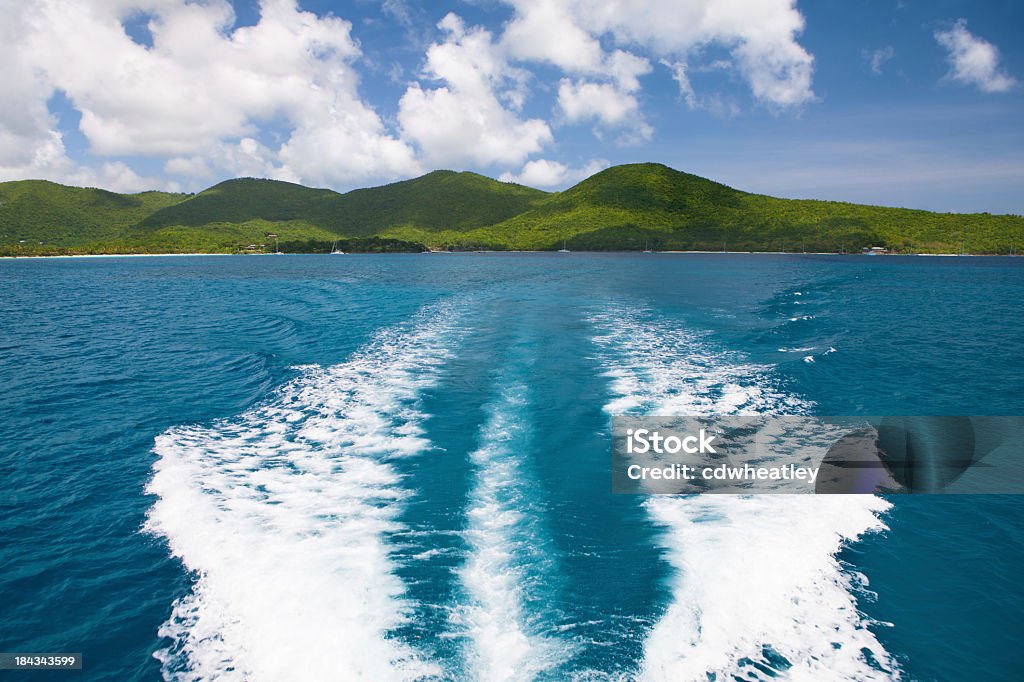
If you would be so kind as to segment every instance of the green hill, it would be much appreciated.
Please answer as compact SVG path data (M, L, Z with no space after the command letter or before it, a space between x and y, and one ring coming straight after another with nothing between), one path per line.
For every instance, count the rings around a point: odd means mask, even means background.
M435 171L419 178L374 188L355 190L339 197L334 207L333 221L328 225L337 234L358 235L376 234L398 227L407 227L435 233L444 230L465 231L498 223L520 214L547 198L547 193L520 185L500 182L471 172Z
M924 211L812 200L791 200L751 194L658 164L632 164L609 168L560 193L553 194L534 208L496 225L458 233L450 230L435 237L454 244L485 245L493 248L558 249L563 241L576 250L661 249L668 250L759 250L856 251L867 245L885 245L899 250L921 252L957 252L963 240L974 253L1007 253L1016 245L1024 245L1024 217L982 214L941 214ZM420 231L394 228L387 235L413 240L428 237Z
M0 245L15 245L24 242L26 246L39 246L40 240L48 247L69 247L117 238L126 229L159 210L187 199L189 195L153 192L125 195L98 189L70 187L39 180L26 180L0 183Z
M431 231L448 228L461 231L494 224L519 214L547 196L545 192L517 185L504 183L473 173L457 173L450 171L435 171L419 178L342 194L323 189L312 189L292 183L247 178L226 181L202 192L187 201L157 211L139 223L139 229L158 229L171 226L199 226L211 223L242 223L259 220L273 222L296 221L340 235L353 236L370 236L390 227L405 226Z
M313 189L287 182L247 178L225 181L183 202L158 210L123 232L112 248L118 251L235 251L254 243L263 251L274 246L267 234L277 235L276 240L295 250L324 250L335 238L373 238L395 229L404 229L428 236L423 239L409 239L409 250L420 250L433 233L443 230L464 231L491 225L519 214L548 196L546 192L494 180L469 172L435 171L419 178L341 194L327 189Z
M273 249L276 239L285 251L323 251L339 238L351 248L371 250L417 250L419 245L506 249L558 249L564 241L576 250L617 250L621 249L855 251L867 245L884 245L900 251L957 252L962 241L972 253L1004 253L1024 245L1024 217L1003 215L950 214L814 200L787 200L749 193L659 164L630 164L607 169L562 192L548 193L466 172L437 171L415 179L344 193L270 180L242 179L226 181L193 196L153 192L124 196L100 190L72 188L41 181L0 183L0 252L224 252Z
M331 190L310 188L292 183L264 179L242 178L225 181L203 191L184 201L153 212L138 223L137 229L154 231L168 226L201 226L213 223L243 223L255 220L262 220L271 222L302 221L314 225L318 224L319 217L328 213L324 207L339 195Z
M738 215L743 193L718 183L657 164L631 164L606 169L563 192L550 195L535 207L497 225L471 231L461 239L456 235L445 234L446 240L458 243L464 239L499 247L541 249L558 248L564 240L577 249L638 249L648 242L654 248L680 248L682 231L703 223L716 224L723 220L733 221Z

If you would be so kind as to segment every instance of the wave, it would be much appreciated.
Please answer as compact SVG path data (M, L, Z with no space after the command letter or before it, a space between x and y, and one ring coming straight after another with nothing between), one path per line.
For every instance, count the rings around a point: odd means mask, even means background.
M867 533L885 530L879 516L891 505L876 496L791 496L787 495L707 496L652 496L644 503L653 521L663 529L660 542L672 570L668 608L647 636L639 677L651 680L770 679L784 674L789 679L839 679L872 680L899 678L899 669L868 627L871 623L857 608L856 595L866 584L866 578L842 565L836 557L842 547ZM599 358L610 380L613 397L606 406L608 413L643 415L790 414L810 412L812 405L781 387L770 366L752 364L739 354L719 351L701 334L677 326L646 309L620 305L591 316Z
M416 455L430 447L422 432L421 393L436 383L455 336L453 311L441 305L422 310L410 323L382 331L346 362L329 368L301 367L299 377L277 390L270 400L236 417L209 425L176 427L156 438L157 459L147 491L158 497L148 515L146 530L166 538L172 551L197 577L191 592L177 602L159 633L173 642L157 653L165 678L178 680L411 679L442 674L437 665L391 634L409 618L404 583L396 576L388 536L403 529L398 521L402 501L411 494L392 464L398 458Z
M506 384L488 408L488 419L481 432L479 447L469 456L475 472L467 514L466 540L469 552L458 574L467 598L453 613L454 624L469 640L466 655L468 671L474 680L533 680L540 673L557 665L569 656L571 648L557 639L543 635L542 612L535 605L543 602L536 591L550 581L551 557L538 522L542 512L530 498L532 482L523 464L533 445L529 423L529 389L525 384L513 381Z
M835 347L830 346L825 352L820 355L820 357L825 357L834 353L837 352ZM803 357L803 361L806 363L815 363L815 355L810 354Z

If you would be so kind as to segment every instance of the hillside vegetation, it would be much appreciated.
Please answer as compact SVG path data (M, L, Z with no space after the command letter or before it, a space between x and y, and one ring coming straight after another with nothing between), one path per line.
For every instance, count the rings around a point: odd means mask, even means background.
M436 171L425 176L380 187L355 190L345 194L272 180L240 179L226 181L200 193L188 201L159 210L139 223L140 229L158 229L171 226L202 226L211 223L242 223L259 220L273 222L294 221L338 235L353 236L369 236L391 227L403 226L430 231L449 229L461 231L497 223L524 212L546 197L546 193L519 185L501 183L477 174Z
M564 241L570 249L586 250L653 249L663 250L858 251L865 246L880 245L901 251L926 252L959 252L962 241L974 253L1005 253L1024 244L1024 217L981 214L941 214L924 211L812 200L789 200L748 193L658 164L635 164L609 168L560 193L553 194L532 209L501 223L459 233L452 230L436 236L449 243L487 246L493 248L558 249ZM394 228L386 233L392 236L430 241L422 231Z
M0 245L14 245L24 240L26 247L36 245L41 241L52 247L67 247L115 239L127 229L160 210L186 200L191 195L154 192L126 195L98 189L70 187L42 180L26 180L0 183Z
M562 192L550 193L473 174L437 171L415 179L341 194L280 181L247 179L228 180L193 196L152 192L126 196L93 189L72 188L41 181L0 183L0 250L9 254L63 252L219 252L274 250L322 251L334 240L354 240L350 244L373 244L372 250L414 250L421 248L558 249L564 243L575 250L662 250L855 251L877 244L902 252L958 252L963 244L971 253L1007 253L1024 245L1024 217L1007 215L950 214L814 200L790 200L752 194L658 164L630 164L607 169Z

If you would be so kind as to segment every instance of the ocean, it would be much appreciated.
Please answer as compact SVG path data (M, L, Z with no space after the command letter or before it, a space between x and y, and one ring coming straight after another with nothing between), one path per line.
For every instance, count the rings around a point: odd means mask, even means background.
M636 496L611 494L609 427L612 414L1022 415L1024 407L1024 259L710 254L465 254L36 259L0 261L0 652L83 652L83 672L2 673L13 679L166 680L824 680L1015 680L1024 621L1024 498L1017 496Z

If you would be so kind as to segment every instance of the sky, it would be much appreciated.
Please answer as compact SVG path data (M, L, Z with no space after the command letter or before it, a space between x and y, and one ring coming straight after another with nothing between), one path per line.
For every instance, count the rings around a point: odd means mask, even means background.
M230 177L268 177L342 191L414 177L435 169L467 170L548 190L561 190L612 164L653 161L750 191L787 197L832 199L944 211L1024 214L1024 3L1016 1L813 0L353 0L0 0L0 181L34 178L128 192L152 189L197 191Z

